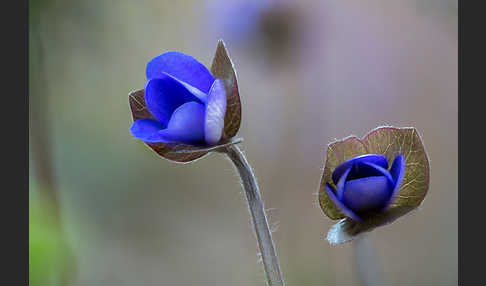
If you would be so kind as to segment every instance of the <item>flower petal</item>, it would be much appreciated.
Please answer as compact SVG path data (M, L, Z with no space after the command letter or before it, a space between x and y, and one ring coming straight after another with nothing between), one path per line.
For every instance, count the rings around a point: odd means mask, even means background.
M403 155L399 154L394 160L394 161L391 168L390 167L390 172L394 180L395 184L398 184L403 178L403 176L405 168L405 161Z
M392 185L395 185L395 181L392 177L388 170L385 169L378 165L372 163L362 162L358 162L360 163L355 163L351 169L351 171L346 178L346 181L375 176L385 176L389 181Z
M207 101L207 94L194 87L187 83L177 79L169 75L168 75L181 84L191 93L198 98L201 102L206 103Z
M169 143L178 143L176 142L191 144L204 144L204 105L193 101L184 104L177 108L172 115L167 128L158 132L158 135Z
M214 80L214 78L207 68L196 59L189 55L175 51L168 51L152 59L146 66L146 73L147 79L158 78L164 73L166 73L178 79L191 85L207 94Z
M401 186L404 176L406 163L405 162L403 155L399 154L394 160L394 161L390 170L391 175L394 181L394 188L392 191L390 198L386 203L382 211L385 211L389 207L396 197L399 192L401 188Z
M355 221L360 222L362 221L362 218L360 217L350 209L344 205L341 201L340 202L334 193L332 186L331 186L327 183L326 184L326 190L328 195L331 200L339 210L347 216Z
M151 119L142 119L134 121L130 129L133 136L137 138L146 142L164 142L162 141L157 141L157 135L159 131L165 128L161 123L155 120Z
M375 176L348 181L347 181L344 188L344 192L342 201L346 206L355 211L358 212L373 210L381 207L387 202L390 197L391 192L393 188L393 183L388 180L386 176Z
M225 87L221 79L216 79L213 84L209 92L208 99L206 107L205 120L205 140L207 144L212 145L217 143L221 138L224 126L224 122L226 110L227 102Z
M376 154L367 154L359 156L358 156L348 160L344 162L335 169L332 174L332 180L336 185L340 178L347 169L355 163L358 162L366 162L375 164L382 167L386 169L388 169L388 162L385 156Z
M349 174L353 168L351 165L344 173L340 178L336 186L337 190L336 191L337 198L342 201L343 197L345 184L347 180L347 178Z
M145 99L147 107L149 110L162 124L167 125L174 110L185 103L192 101L197 101L201 102L201 100L187 89L180 81L166 74L162 74L160 78L155 78L148 81L145 87Z

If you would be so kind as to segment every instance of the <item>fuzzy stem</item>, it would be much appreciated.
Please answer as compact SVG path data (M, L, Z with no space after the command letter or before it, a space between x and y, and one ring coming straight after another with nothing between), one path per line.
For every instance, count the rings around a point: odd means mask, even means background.
M263 202L261 198L258 186L252 169L241 150L235 145L230 145L223 150L233 162L240 175L245 192L258 244L260 251L267 280L269 286L284 286L284 283L272 238L265 212Z
M368 236L365 234L361 234L356 238L354 242L355 256L357 275L359 281L362 286L382 286L384 285L379 268L378 262L375 253L372 243Z

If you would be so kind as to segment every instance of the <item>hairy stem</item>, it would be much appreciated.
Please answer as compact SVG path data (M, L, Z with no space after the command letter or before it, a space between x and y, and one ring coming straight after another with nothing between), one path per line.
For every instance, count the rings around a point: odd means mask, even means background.
M233 162L240 175L245 192L254 228L266 275L267 281L269 286L284 286L284 283L272 238L265 212L263 202L261 198L258 186L254 175L252 169L241 150L235 145L230 145L223 150Z
M372 243L368 236L365 234L357 236L354 242L355 256L357 274L359 282L363 286L383 286L384 284L381 275L378 263Z

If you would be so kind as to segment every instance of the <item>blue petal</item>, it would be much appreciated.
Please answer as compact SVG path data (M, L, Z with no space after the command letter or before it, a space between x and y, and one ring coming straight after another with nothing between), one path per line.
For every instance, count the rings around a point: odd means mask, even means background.
M169 75L166 75L172 77L173 79L177 81L181 84L191 93L198 98L201 102L206 103L208 95L205 93L187 83L177 79Z
M358 162L360 163L355 163L351 169L351 171L346 178L346 181L375 176L385 176L389 181L392 185L395 185L394 180L390 174L389 171L376 164L364 162Z
M330 186L327 182L326 185L326 190L328 195L331 200L339 210L347 216L355 221L360 222L362 221L362 218L360 217L350 209L344 205L341 201L338 200L333 191L332 186Z
M148 109L162 124L167 125L174 110L183 104L192 101L197 101L201 102L201 100L187 89L181 82L163 73L160 78L155 78L148 81L145 87L145 98Z
M349 208L356 212L362 212L381 208L387 202L390 197L391 192L393 188L393 183L388 180L386 176L375 176L348 181L347 181L344 188L344 193L342 201Z
M155 120L151 119L139 119L132 124L130 130L133 136L137 138L146 142L165 142L157 136L159 131L165 128L161 123Z
M375 164L382 167L386 169L388 169L388 162L385 156L376 154L367 154L359 156L358 156L348 160L339 165L333 172L332 177L334 183L337 184L338 181L345 171L355 163L358 162L362 162L362 163L366 162Z
M344 189L347 178L352 169L353 169L352 166L348 168L340 178L336 186L337 188L336 192L337 196L338 199L341 200L343 199Z
M391 175L394 181L394 188L389 199L386 203L382 211L385 211L391 204L399 193L404 176L406 164L403 155L399 154L394 160L394 161L390 170Z
M157 135L164 139L168 143L175 143L200 144L204 144L204 105L196 102L189 102L182 105L175 110L169 122L167 129L160 130Z
M227 101L225 88L221 79L216 79L213 84L209 92L207 106L206 104L205 125L205 140L207 144L212 145L217 143L221 138L224 126L224 121L226 110Z
M214 80L214 78L206 67L193 57L192 56L175 51L168 51L152 59L146 66L146 73L147 79L157 78L162 76L164 72L180 80L189 84L207 94Z
M390 169L390 173L395 183L396 184L400 182L403 178L403 174L405 169L405 161L403 155L399 154L394 160L391 168Z

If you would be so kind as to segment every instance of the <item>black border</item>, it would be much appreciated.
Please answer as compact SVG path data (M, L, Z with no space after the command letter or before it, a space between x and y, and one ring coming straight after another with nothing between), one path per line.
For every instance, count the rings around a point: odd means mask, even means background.
M29 271L28 265L29 253L28 239L29 231L28 215L29 211L29 174L28 170L29 158L29 140L28 72L28 0L22 1L9 1L4 3L2 16L0 22L2 29L2 117L2 162L2 205L0 213L2 220L2 258L3 262L1 284L10 285L28 285Z
M458 241L459 259L458 263L459 285L482 285L484 281L484 260L482 256L484 252L485 239L482 233L484 229L484 207L486 188L481 185L485 177L483 173L485 169L481 155L485 145L482 138L485 131L486 115L482 98L486 96L485 89L485 71L486 63L484 55L486 49L484 33L484 10L481 6L482 1L462 1L458 0L459 59L459 86L458 107L459 121L458 140L459 152L459 179L458 196L459 202Z

